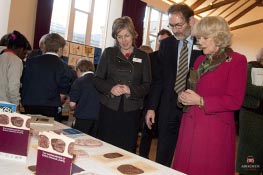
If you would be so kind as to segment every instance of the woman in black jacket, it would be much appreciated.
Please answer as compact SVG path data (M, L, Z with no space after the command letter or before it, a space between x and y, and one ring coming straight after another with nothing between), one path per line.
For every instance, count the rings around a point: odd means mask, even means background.
M126 150L135 153L136 149L137 134L138 132L140 121L139 119L141 110L143 106L143 102L144 96L148 93L151 81L151 73L149 57L145 52L141 51L135 47L135 40L137 36L133 23L130 17L125 16L115 20L112 27L112 36L115 40L115 46L113 47L106 48L103 53L95 74L95 83L97 88L101 94L101 105L99 119L99 138L109 143Z

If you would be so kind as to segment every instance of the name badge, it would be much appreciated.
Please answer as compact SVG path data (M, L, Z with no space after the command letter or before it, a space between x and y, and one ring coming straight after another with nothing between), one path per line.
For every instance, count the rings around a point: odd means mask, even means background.
M193 45L193 50L201 50L198 45Z
M133 60L133 62L142 63L142 59L138 58L133 58L132 62Z

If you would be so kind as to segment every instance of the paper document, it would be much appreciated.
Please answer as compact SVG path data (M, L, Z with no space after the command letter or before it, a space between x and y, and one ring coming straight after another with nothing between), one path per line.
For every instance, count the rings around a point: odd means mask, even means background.
M263 68L252 68L251 73L252 84L258 86L263 86Z

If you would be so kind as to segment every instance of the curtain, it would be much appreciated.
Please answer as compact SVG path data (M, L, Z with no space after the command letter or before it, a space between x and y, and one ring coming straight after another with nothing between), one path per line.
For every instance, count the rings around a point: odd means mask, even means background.
M142 45L143 37L143 22L145 14L145 10L147 5L146 3L141 1L142 0L123 0L123 3L122 16L127 16L131 17L134 23L135 29L136 30L138 34L138 39L137 37L136 43L137 47L141 46Z
M34 49L38 49L39 47L39 41L41 37L45 34L49 33L50 29L52 12L53 8L53 1L55 0L38 0L37 7L36 17L35 26L34 40L33 47Z

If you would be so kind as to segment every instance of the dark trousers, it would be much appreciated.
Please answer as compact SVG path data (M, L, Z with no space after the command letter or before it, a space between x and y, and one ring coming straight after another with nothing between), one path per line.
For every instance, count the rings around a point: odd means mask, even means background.
M149 158L149 154L151 146L152 140L154 136L154 131L149 129L146 124L144 120L143 126L142 129L142 131L141 140L139 148L139 155L145 158Z
M139 109L138 111L125 112L121 109L117 111L115 111L103 105L101 105L100 110L98 128L98 138L104 141L113 145L131 152L134 153L136 152L137 141L140 119L140 113Z
M172 162L178 137L182 114L182 110L178 108L174 105L170 105L170 108L174 108L167 111L170 113L166 112L163 116L161 112L158 119L158 142L157 147L156 162L157 162L168 167L170 167Z
M96 137L97 137L97 120L82 119L76 118L76 119L73 124L72 126L73 128L78 130L91 136Z
M27 114L38 114L43 115L49 117L54 117L54 121L55 120L59 122L63 121L62 120L62 112L63 111L58 109L62 107L57 107L43 106L24 106L25 112Z
M149 129L146 124L145 120L146 112L148 111L144 110L143 111L143 119L142 132L141 139L139 147L139 155L145 158L149 158L149 154L151 146L152 140L153 138L157 137L157 128L158 116L156 116L154 125L152 125L152 129ZM156 113L157 115L157 112Z

